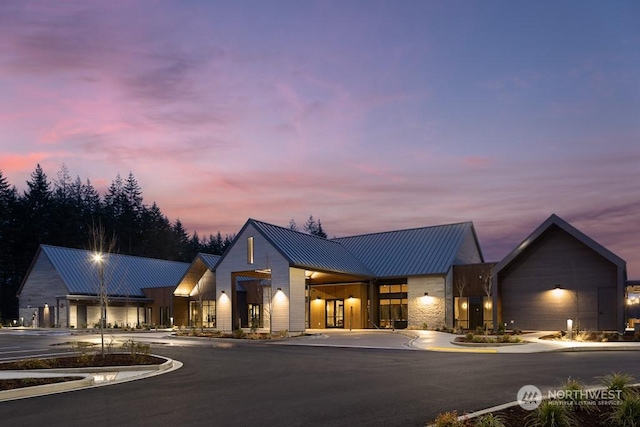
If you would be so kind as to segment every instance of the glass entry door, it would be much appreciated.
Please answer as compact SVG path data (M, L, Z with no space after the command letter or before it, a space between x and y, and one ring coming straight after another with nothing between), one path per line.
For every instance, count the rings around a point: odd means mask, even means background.
M341 300L326 300L326 328L344 328L344 300L340 299Z

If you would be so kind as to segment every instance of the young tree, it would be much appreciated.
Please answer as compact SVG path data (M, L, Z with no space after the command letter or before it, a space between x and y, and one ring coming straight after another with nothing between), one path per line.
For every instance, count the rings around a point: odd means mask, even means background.
M299 229L294 219L291 219L289 222L289 229L295 231L299 231Z
M466 287L467 283L466 277L463 276L463 275L459 275L457 280L456 285L458 292L459 297L459 301L461 301L464 296L464 291ZM468 313L467 316L467 328L469 327L468 322ZM459 327L463 327L460 325L461 321L459 319Z
M493 282L493 273L491 268L489 268L484 275L480 276L481 281L483 290L486 296L488 301L491 301ZM487 329L486 324L485 326L485 332ZM495 328L495 325L492 327ZM494 310L493 306L491 306Z
M100 309L100 320L99 318L101 341L101 352L103 358L105 356L104 343L104 330L106 319L106 314L109 294L108 287L106 282L107 278L105 274L109 261L109 255L115 250L116 244L115 235L109 237L103 225L100 223L91 227L91 231L89 244L90 249L93 253L92 260L87 260L94 262L98 276L98 285L97 294L99 299Z

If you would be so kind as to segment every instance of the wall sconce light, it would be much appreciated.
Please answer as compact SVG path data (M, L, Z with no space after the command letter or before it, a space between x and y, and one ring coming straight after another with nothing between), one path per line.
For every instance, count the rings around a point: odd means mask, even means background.
M428 292L424 292L424 296L428 296L430 294Z
M561 290L562 288L560 284L561 283L556 283L555 286L555 288L553 289L557 290Z
M277 291L282 291L282 289L283 288L279 287L278 286Z
M226 293L224 289L223 291L222 289L221 294L225 294Z
M317 295L316 300L320 300L321 299L319 295L318 297Z

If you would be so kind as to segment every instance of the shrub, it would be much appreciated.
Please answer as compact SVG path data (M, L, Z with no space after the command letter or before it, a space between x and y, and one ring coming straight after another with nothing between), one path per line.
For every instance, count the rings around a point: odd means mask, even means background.
M233 333L234 338L243 338L247 335L246 334L241 328L237 328Z
M603 386L608 390L613 391L621 391L622 396L628 396L633 393L629 387L634 381L634 377L630 375L617 372L613 372L604 376L600 377L600 381Z
M526 417L526 427L577 427L577 424L572 414L568 411L566 407L547 400L548 401L543 401L539 407Z
M435 420L434 425L436 427L464 427L466 424L458 419L458 415L456 411L446 412L439 414Z
M47 360L37 359L26 359L15 362L18 369L30 370L33 369L44 369L51 368Z
M477 326L476 329L476 334L481 335L486 333L486 330L481 326Z
M578 410L586 412L591 412L592 410L597 408L588 404L588 400L584 394L585 388L583 384L579 380L569 377L566 381L562 382L560 386L564 392L568 392L562 400L567 406L573 410Z
M504 324L500 324L498 328L497 333L499 335L503 335L505 333L506 329L505 325Z
M640 398L636 395L629 395L624 399L620 405L615 406L613 411L607 419L610 425L614 425L622 427L635 427L640 426Z
M505 427L503 419L498 415L491 414L487 414L478 418L475 424L475 427Z
M423 322L421 328L421 329L426 330L428 330L428 326L427 322Z
M474 335L473 333L469 332L465 335L465 339L468 341L473 341Z

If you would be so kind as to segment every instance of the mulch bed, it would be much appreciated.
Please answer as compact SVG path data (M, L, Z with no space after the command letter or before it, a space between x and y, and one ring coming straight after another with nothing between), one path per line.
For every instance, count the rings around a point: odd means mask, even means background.
M28 359L4 363L0 363L0 370L25 370L40 369L63 368L101 367L110 366L149 365L161 364L165 362L165 359L150 355L138 354L134 355L118 353L104 355L96 354L45 359Z
M35 386L51 384L69 381L73 381L83 379L83 377L56 377L54 378L26 378L4 379L0 379L0 391L12 390L12 389Z

